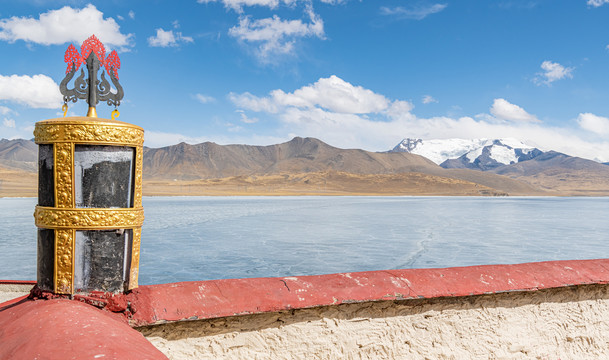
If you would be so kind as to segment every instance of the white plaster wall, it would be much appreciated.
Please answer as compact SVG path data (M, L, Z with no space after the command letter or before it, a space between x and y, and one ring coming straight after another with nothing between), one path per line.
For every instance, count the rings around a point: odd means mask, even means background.
M21 296L28 295L30 291L34 286L33 284L24 285L20 284L0 284L0 303L14 299Z
M589 285L540 291L426 300L373 302L288 311L159 325L139 329L148 339L171 359L548 359L609 359L609 285Z

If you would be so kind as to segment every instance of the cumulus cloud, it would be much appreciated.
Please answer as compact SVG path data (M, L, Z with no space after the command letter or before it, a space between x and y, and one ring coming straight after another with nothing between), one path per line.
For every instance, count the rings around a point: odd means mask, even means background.
M516 122L541 122L536 116L532 115L527 112L522 108L517 105L510 103L504 99L500 98L494 100L493 104L490 109L490 113L497 118L501 120L511 121Z
M255 118L248 117L243 110L236 110L236 112L240 114L241 121L244 123L249 124L257 123L259 120L260 119L253 117Z
M605 4L609 3L609 0L588 0L587 3L587 5L595 7L599 7Z
M45 108L52 109L60 107L62 102L62 97L59 90L59 86L49 77L41 74L32 76L22 75L23 76L16 75L6 76L0 75L0 100L13 102L25 105L34 108Z
M566 78L571 78L573 77L572 73L575 68L569 67L565 67L557 63L549 61L544 61L541 65L543 72L537 73L537 76L532 80L538 85L544 84L548 86L555 81L560 80Z
M153 47L176 47L183 43L190 43L194 42L192 37L185 36L180 32L175 32L172 30L166 31L159 27L156 31L156 35L148 38L148 44Z
M232 94L228 97L237 105L243 108L255 111L263 111L276 114L281 108L291 107L307 109L321 108L334 113L353 114L378 113L389 109L390 99L359 86L355 86L334 75L327 78L321 78L313 84L302 87L291 93L287 93L280 89L271 91L268 97L257 97L249 93L239 94Z
M208 141L220 144L236 144L263 145L276 144L290 140L290 137L270 136L251 134L238 135L232 134L228 136L226 135L220 135L206 134L203 136L195 136L176 133L170 133L151 130L147 129L144 145L155 148L172 145L182 142L193 144L203 143Z
M229 8L238 12L242 12L244 6L257 6L268 7L272 9L276 8L281 2L287 5L292 5L298 0L234 0L197 0L198 3L206 3L219 2L223 3L226 8Z
M272 90L265 96L257 96L250 93L237 94L231 93L228 97L238 108L267 113L269 118L279 122L278 133L283 133L285 138L296 136L309 136L318 138L334 146L349 148L355 147L375 151L388 151L404 137L414 137L426 139L437 138L492 138L513 137L544 150L554 150L573 155L605 162L609 160L609 141L589 141L570 128L555 128L544 126L537 118L518 106L510 103L504 99L495 99L487 115L476 119L469 117L455 118L445 117L420 118L412 113L414 107L409 101L393 100L366 88L352 84L335 76L330 76L290 92L279 89ZM579 125L592 128L590 117L584 116ZM594 127L598 132L601 127Z
M430 95L424 95L422 99L422 103L425 104L434 103L438 103L438 100L434 98Z
M81 9L77 9L67 6L57 10L53 10L40 14L38 19L30 17L13 17L0 20L0 40L11 42L22 40L26 42L47 45L57 45L72 42L79 44L94 33L105 45L117 47L126 50L131 44L133 34L124 34L120 32L119 26L113 18L104 18L103 14L94 5L90 4Z
M598 116L591 113L580 113L577 119L577 121L581 128L599 135L609 135L609 118L605 117Z
M408 7L381 7L380 11L382 15L394 16L399 18L421 20L432 14L439 13L447 7L447 4L443 4L423 5L419 4Z
M6 127L11 128L15 128L16 126L15 121L13 119L9 119L5 118L3 121L3 126Z
M193 96L196 100L204 104L215 102L216 100L214 97L201 94L197 94Z
M306 23L301 20L284 20L275 15L271 18L258 19L254 20L249 16L243 16L240 18L239 25L229 29L229 35L244 43L255 46L255 53L262 62L270 62L273 55L286 55L293 54L296 40L307 37L316 37L322 39L325 37L323 20L309 8L307 12L311 22Z
M12 112L12 109L8 108L9 107L1 106L0 104L0 115L7 115Z
M135 13L132 9L131 11L129 11L128 15L131 19L135 19Z

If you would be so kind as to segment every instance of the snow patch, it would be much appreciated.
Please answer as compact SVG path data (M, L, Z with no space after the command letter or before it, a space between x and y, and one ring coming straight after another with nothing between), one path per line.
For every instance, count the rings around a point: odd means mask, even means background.
M489 139L484 138L480 139L435 139L427 140L406 138L391 151L398 152L406 152L423 156L429 159L438 165L449 159L456 159L464 155L471 164L481 156L485 147L490 147L490 157L497 162L507 165L518 161L518 157L515 150L518 149L524 154L528 154L535 149L518 140L513 138Z

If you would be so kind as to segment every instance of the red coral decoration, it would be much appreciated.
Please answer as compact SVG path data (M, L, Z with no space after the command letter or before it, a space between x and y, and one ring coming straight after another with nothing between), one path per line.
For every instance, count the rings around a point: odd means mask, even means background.
M116 78L117 80L118 78L118 69L120 69L121 63L120 65L120 60L116 51L114 49L106 59L105 62L105 67L108 74L112 73Z
M92 36L85 40L81 46L82 59L86 59L92 51L95 53L100 63L100 64L104 64L105 56L105 48L101 42L97 38L94 34Z
M68 64L66 73L70 72L74 65L77 71L81 64L86 63L86 59L92 52L96 55L100 63L100 65L105 67L108 74L112 73L118 80L118 69L120 69L120 60L116 51L114 49L106 59L105 56L105 48L96 36L92 35L81 44L81 53L80 55L72 43L65 52L64 61Z
M73 66L74 65L76 69L74 70L78 70L82 62L81 56L80 55L74 46L71 43L65 53L64 60L68 65L66 70L66 74L70 72Z

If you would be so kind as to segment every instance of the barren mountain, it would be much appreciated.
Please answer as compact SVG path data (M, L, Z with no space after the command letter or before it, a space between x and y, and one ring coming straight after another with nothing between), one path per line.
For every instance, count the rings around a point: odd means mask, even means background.
M146 149L144 156L144 180L185 180L234 178L239 177L281 175L313 173L336 172L358 175L377 175L378 182L368 181L369 192L380 192L379 187L388 183L389 175L414 173L426 175L428 180L437 188L437 184L448 184L447 179L460 184L466 182L473 186L479 184L481 193L507 194L522 195L543 193L531 185L502 176L469 170L446 170L422 156L400 152L378 153L355 149L339 149L313 138L296 138L288 142L269 146L230 145L222 146L210 142L194 145L182 144L156 149ZM425 184L419 181L420 193L426 193ZM357 181L362 183L362 176ZM380 180L381 175L387 177Z
M10 168L15 168L30 171L37 171L38 146L31 140L18 139L14 140L0 139L0 164Z
M289 142L267 146L227 145L223 146L208 142L196 145L182 144L156 149L146 149L144 153L144 174L147 179L172 179L185 180L219 178L254 174L301 173L332 170L360 174L383 174L438 171L438 166L421 156L402 153L376 153L355 149L338 149L313 138L301 138L297 137Z
M419 155L401 152L376 153L357 149L339 149L312 138L297 138L285 143L267 146L219 145L209 142L193 145L183 143L158 149L144 148L144 194L151 194L375 194L434 195L609 195L609 166L557 153L550 152L519 163L496 167L492 172L466 169L445 169ZM10 188L19 185L18 192L23 195L26 185L35 196L36 146L31 140L0 140L0 196L14 195ZM28 179L20 186L19 178Z
M597 162L576 157L569 156L558 152L550 151L538 156L533 159L518 163L499 167L491 170L494 173L511 177L543 189L564 192L574 195L582 193L604 195L609 195L609 167L603 164Z

